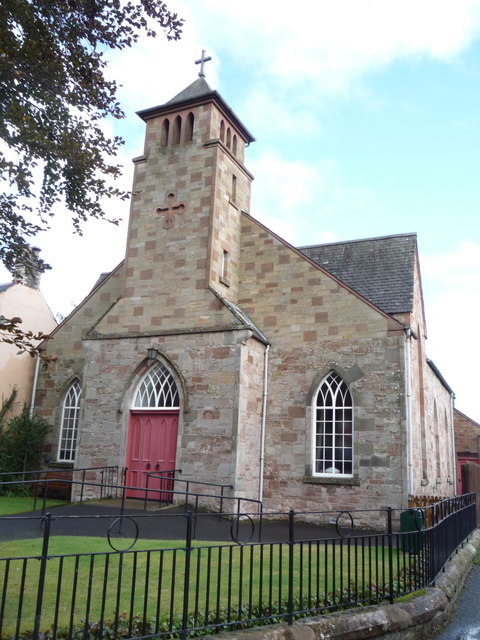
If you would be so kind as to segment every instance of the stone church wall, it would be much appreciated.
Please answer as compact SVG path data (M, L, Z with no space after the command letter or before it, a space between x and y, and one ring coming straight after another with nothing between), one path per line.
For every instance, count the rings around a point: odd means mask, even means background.
M268 410L267 415L267 451L264 500L270 509L340 510L352 505L360 509L402 505L406 498L404 387L403 368L403 332L390 332L388 319L249 218L245 215L242 236L246 239L242 248L242 289L245 293L239 304L265 332L271 342ZM311 477L312 395L325 375L336 369L350 384L356 409L354 479L346 479Z
M422 487L422 494L443 497L452 497L455 493L455 486L453 418L452 398L432 369L427 365L425 380L426 391L425 416L427 459L427 467L426 482Z
M412 494L445 497L454 495L455 479L453 448L453 424L451 396L427 362L427 336L418 263L415 272L413 311L407 321L414 333L407 346L410 351L411 404L412 470L413 479Z
M235 495L255 499L259 499L259 481L262 429L262 401L264 385L265 345L251 338L242 345L239 375L239 402L237 438L233 445L235 449L237 473L239 477L235 484ZM245 509L250 511L250 507Z
M220 333L209 332L197 334L156 337L153 342L159 353L159 359L175 375L182 399L180 416L176 467L182 469L181 478L232 485L231 495L238 490L238 495L257 498L258 489L258 468L260 421L263 377L263 345L251 339L249 331L227 331ZM153 344L150 337L120 340L98 339L85 340L83 357L76 360L75 373L83 383L76 468L114 465L125 466L129 413L135 387L147 369L146 351ZM54 385L60 392L49 395L49 405L40 407L45 416L50 412L58 425L63 391L73 376L67 360L49 373L43 384L44 389ZM49 445L49 450L56 456L58 426ZM248 378L248 388L240 394L239 382ZM242 363L239 376L236 369Z
M98 319L109 310L121 294L122 270L122 264L101 285L95 289L53 333L53 338L46 343L46 354L57 356L58 360L49 364L39 377L36 398L36 407L42 417L48 421L52 428L48 435L45 452L52 460L56 460L63 397L69 385L76 377L83 385L85 359L82 339L85 333L91 329Z

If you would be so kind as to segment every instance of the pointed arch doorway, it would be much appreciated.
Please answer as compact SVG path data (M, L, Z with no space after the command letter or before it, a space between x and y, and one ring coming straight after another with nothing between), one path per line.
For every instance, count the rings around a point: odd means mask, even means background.
M126 485L131 488L126 491L126 497L145 499L147 485L149 490L147 498L171 502L172 495L164 490L173 488L173 483L154 476L148 476L149 473L173 477L175 471L180 399L177 386L170 372L157 362L145 375L137 387L129 417L126 463L127 470Z

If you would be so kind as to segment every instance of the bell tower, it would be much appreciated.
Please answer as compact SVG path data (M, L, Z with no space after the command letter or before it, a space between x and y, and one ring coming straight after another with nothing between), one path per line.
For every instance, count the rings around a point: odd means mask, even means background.
M212 287L224 297L235 302L238 296L240 213L250 208L250 186L253 178L244 165L245 147L254 139L220 95L209 87L204 77L203 67L207 59L202 52L199 78L165 104L137 112L146 124L144 155L135 159L135 172L125 268L124 297L153 297L171 292L173 277L177 292L183 291L191 299L199 289Z

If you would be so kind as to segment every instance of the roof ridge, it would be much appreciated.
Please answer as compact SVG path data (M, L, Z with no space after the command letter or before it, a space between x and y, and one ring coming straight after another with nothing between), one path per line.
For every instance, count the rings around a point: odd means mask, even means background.
M411 232L409 233L391 234L383 236L364 238L326 243L322 243L311 245L296 246L299 250L330 246L358 243L373 241L377 241L384 240L392 238L409 237L417 237L417 232Z

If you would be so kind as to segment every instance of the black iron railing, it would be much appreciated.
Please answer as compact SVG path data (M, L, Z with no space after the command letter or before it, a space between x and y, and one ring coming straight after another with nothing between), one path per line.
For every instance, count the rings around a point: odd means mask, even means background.
M41 498L44 508L46 500L56 492L61 491L66 498L70 499L72 491L79 490L74 497L75 501L82 503L87 496L85 495L87 487L95 487L93 493L89 494L88 498L102 499L112 497L116 497L116 493L112 493L112 488L120 486L120 482L123 471L117 466L103 466L99 467L77 468L51 468L40 470L0 473L0 495L9 491L13 492L22 488L24 493L30 493L34 499L33 509L37 509L37 500Z
M201 508L210 511L216 511L221 515L226 511L239 514L245 511L251 511L255 509L259 520L259 529L261 533L262 502L256 499L237 496L225 495L225 491L233 489L232 485L223 484L180 478L176 475L182 470L174 470L170 472L146 472L146 483L144 503L144 510L149 502L162 502L168 504L174 503L178 505L183 503L185 514L189 509L196 515ZM150 483L151 478L158 483L154 490Z
M152 472L145 472L145 483L144 504L144 508L146 508L148 500L154 500L160 503L171 504L173 501L173 492L175 485L175 481L179 479L178 477L181 472L181 469L173 469L169 470ZM161 492L154 494L153 498L149 491L150 488L156 488L161 489Z
M401 514L392 509L381 510L386 525L381 533L360 532L355 528L355 521L378 520L379 512L354 511L335 514L294 512L264 514L263 538L257 542L258 513L226 514L219 522L217 514L149 514L142 512L136 515L62 517L46 514L41 518L2 518L4 528L13 527L19 521L31 531L29 524L42 523L43 535L38 541L38 553L26 556L16 552L0 560L0 637L13 639L46 637L78 639L178 637L183 639L193 635L281 621L291 622L296 618L351 607L387 601L432 584L450 556L476 526L474 494L445 501L432 527L423 528L424 509L414 513L414 527L397 532L392 527ZM82 552L68 549L68 528L71 535L91 532L93 525L106 530L104 548ZM201 534L202 544L194 541L194 527L197 520ZM314 523L327 521L333 518L334 526L319 526Z

